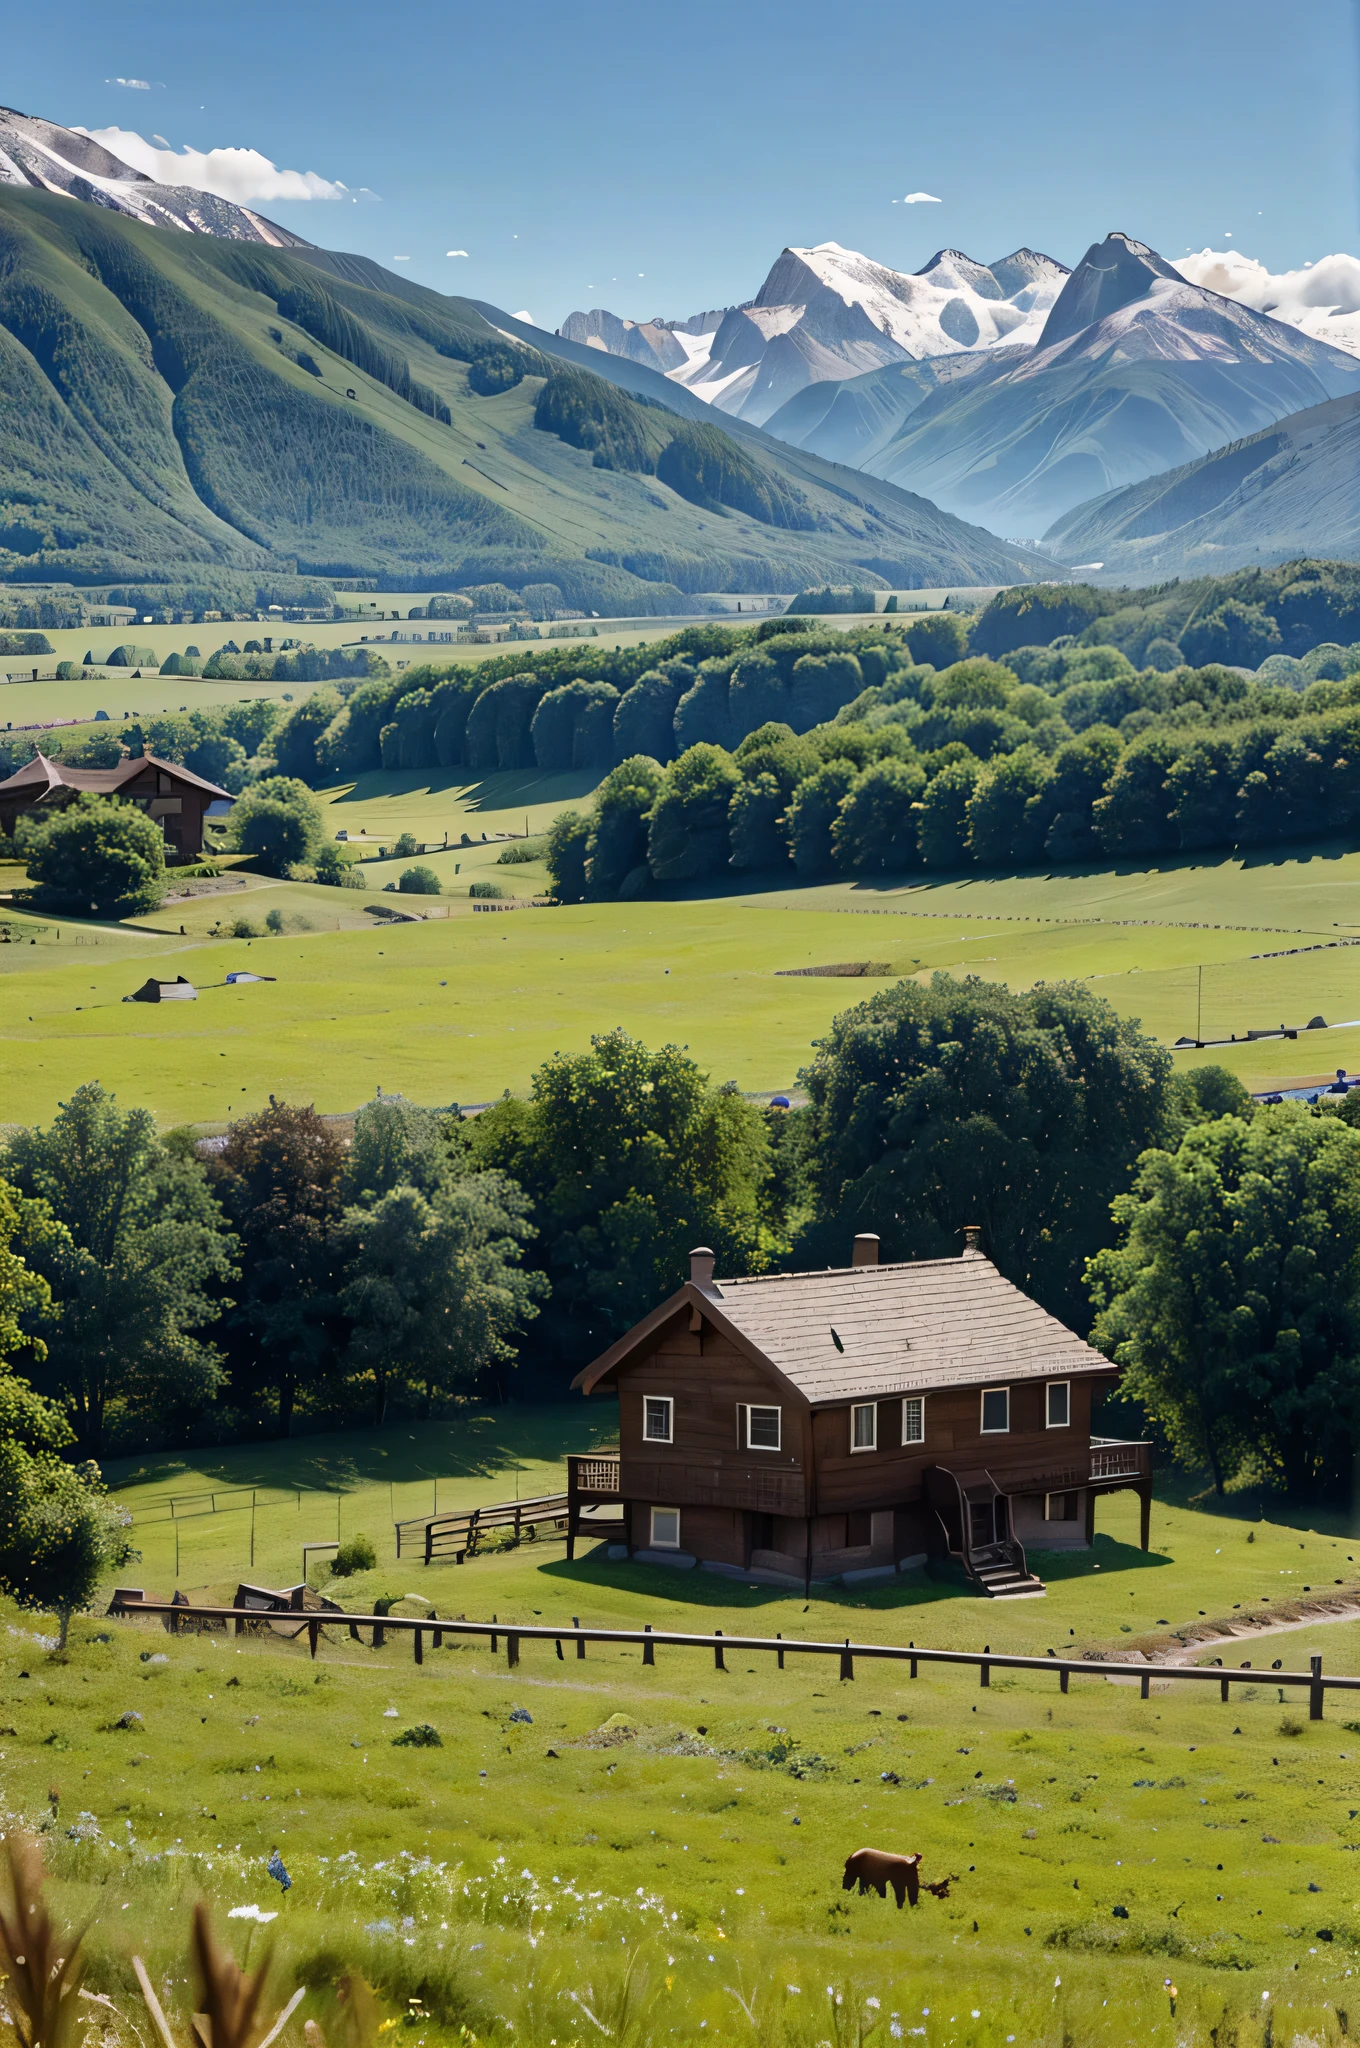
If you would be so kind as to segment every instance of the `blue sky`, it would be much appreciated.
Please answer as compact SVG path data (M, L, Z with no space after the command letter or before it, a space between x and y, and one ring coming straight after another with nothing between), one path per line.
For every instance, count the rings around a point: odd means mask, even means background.
M17 8L6 24L4 96L14 105L65 124L159 134L175 149L253 148L275 165L375 198L256 201L262 210L315 242L365 252L438 289L464 292L555 326L572 307L601 304L634 316L678 317L752 296L781 247L833 239L901 269L916 269L941 245L991 259L1027 242L1070 263L1110 228L1126 229L1173 257L1192 247L1239 248L1277 271L1360 245L1357 0L1123 0L947 0L837 0L694 0L675 10L610 0L373 6L142 0L134 10L67 0L60 8ZM939 203L900 204L910 192L937 194Z

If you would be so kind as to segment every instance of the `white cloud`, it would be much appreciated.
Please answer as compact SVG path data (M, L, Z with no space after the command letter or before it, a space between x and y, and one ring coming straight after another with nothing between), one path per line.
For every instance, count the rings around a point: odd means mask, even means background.
M112 84L123 88L146 91L151 89L151 82L135 78L116 77L104 80L106 84Z
M918 203L943 203L937 196L921 190L904 196L901 203L910 205Z
M1174 265L1189 281L1295 326L1310 336L1360 356L1360 258L1336 253L1294 270L1272 274L1264 264L1240 251L1214 251L1208 248L1185 255Z
M468 258L469 254L466 250L458 249L446 251L447 258Z
M365 190L357 194L339 182L325 179L315 173L280 169L257 150L231 147L200 151L187 147L181 151L158 148L137 132L109 126L98 130L80 129L125 162L160 183L207 191L235 203L352 199L375 196Z
M399 263L406 263L411 261L409 254L405 255L395 255L392 260Z

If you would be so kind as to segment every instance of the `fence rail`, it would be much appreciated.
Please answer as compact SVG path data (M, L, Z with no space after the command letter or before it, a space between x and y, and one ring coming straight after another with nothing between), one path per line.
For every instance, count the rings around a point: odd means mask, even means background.
M590 1643L641 1647L643 1665L654 1665L656 1648L699 1649L713 1653L715 1669L724 1670L726 1652L773 1654L782 1670L789 1655L838 1658L840 1678L853 1681L855 1661L906 1662L913 1680L922 1665L954 1665L978 1669L981 1687L989 1687L993 1669L1057 1675L1061 1693L1067 1694L1072 1676L1139 1680L1141 1697L1147 1698L1153 1679L1219 1684L1221 1701L1228 1702L1232 1685L1262 1684L1308 1689L1311 1720L1322 1720L1325 1692L1360 1693L1360 1677L1323 1675L1321 1654L1312 1655L1308 1672L1254 1669L1249 1662L1230 1670L1220 1665L1134 1664L1112 1659L1060 1659L1050 1652L1042 1656L993 1652L988 1644L979 1652L855 1642L824 1642L790 1638L662 1631L583 1628L574 1616L572 1628L546 1625L439 1619L434 1613L417 1618L328 1611L297 1616L308 1635L311 1656L315 1657L323 1627L344 1627L355 1641L361 1629L371 1629L374 1647L382 1646L388 1633L411 1633L415 1664L422 1664L426 1635L438 1649L446 1636L488 1640L493 1655L504 1637L508 1668L517 1668L523 1643L552 1643L560 1660L564 1643L575 1643L577 1659L584 1659ZM114 1596L108 1611L115 1618L146 1614L165 1616L172 1634L193 1626L234 1623L236 1634L271 1618L254 1609L152 1601L125 1592Z
M134 1525L148 1526L161 1522L181 1521L220 1513L294 1504L300 1507L303 1493L333 1498L335 1492L323 1493L322 1489L258 1488L216 1488L190 1494L157 1496L129 1503Z

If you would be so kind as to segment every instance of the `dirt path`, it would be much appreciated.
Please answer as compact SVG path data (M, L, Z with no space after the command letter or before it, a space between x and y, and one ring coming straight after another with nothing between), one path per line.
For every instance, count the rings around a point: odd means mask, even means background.
M1139 1664L1188 1665L1196 1663L1202 1654L1219 1646L1269 1640L1281 1634L1305 1630L1332 1623L1360 1619L1360 1599L1351 1598L1335 1603L1326 1603L1310 1614L1261 1626L1246 1624L1239 1627L1228 1627L1199 1636L1192 1641L1158 1653L1134 1652L1119 1660L1134 1667L1134 1674L1128 1676L1108 1674L1108 1683L1132 1686ZM1173 1680L1153 1681L1153 1690L1165 1690ZM1262 1667L1262 1676L1265 1682L1271 1681L1269 1667Z

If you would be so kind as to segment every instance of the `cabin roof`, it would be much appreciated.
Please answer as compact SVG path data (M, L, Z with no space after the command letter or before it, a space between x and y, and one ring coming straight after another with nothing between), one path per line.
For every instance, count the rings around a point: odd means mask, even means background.
M147 768L169 774L180 782L209 793L214 798L229 798L229 793L196 774L182 764L166 761L152 755L126 756L113 767L98 769L79 769L49 758L40 752L0 784L0 791L37 789L44 795L62 786L100 794L114 794Z
M755 1362L766 1364L814 1407L954 1387L1114 1373L1112 1363L1003 1277L981 1251L969 1249L961 1257L689 1283L587 1368L573 1383L587 1393L619 1367L685 1302L695 1306Z

